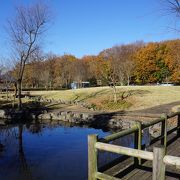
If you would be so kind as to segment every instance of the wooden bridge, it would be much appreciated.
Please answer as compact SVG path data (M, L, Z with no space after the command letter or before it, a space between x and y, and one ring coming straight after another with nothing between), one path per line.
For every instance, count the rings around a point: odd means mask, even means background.
M151 122L145 123L137 122L132 128L107 136L103 138L99 139L97 135L88 135L88 180L117 180L121 179L142 180L149 179L158 180L162 180L166 179L170 180L176 179L180 180L180 112L176 112L168 115L164 114L159 118ZM112 164L106 167L109 167L103 170L98 167L98 153L101 151L105 151L109 152L124 155L115 163L109 163ZM153 139L148 147L142 144L142 135L143 129L144 129L159 123L161 123L161 135L158 137ZM115 140L134 133L134 148L130 148L111 144L109 143ZM173 128L168 131L168 124L176 117L177 125Z

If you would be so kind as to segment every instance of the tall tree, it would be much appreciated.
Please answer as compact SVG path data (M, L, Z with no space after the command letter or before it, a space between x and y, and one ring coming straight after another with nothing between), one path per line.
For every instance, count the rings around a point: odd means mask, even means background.
M77 62L77 60L75 56L66 54L65 55L61 56L63 57L57 58L55 69L56 80L55 78L56 84L58 83L61 84L67 88L69 87L70 83L74 80L76 79L74 79L75 67L76 69L75 65Z
M167 46L166 44L166 47L165 62L171 73L170 81L171 79L171 81L179 84L180 82L180 40L174 40L172 41L166 42Z
M39 49L40 45L39 41L41 36L45 31L48 23L50 19L49 12L49 11L46 5L41 2L42 3L37 3L32 5L26 6L20 6L16 8L16 14L15 18L8 21L9 29L9 34L11 39L14 56L18 63L19 68L18 69L17 85L18 87L18 106L20 110L22 107L21 95L22 87L22 81L24 73L26 63L32 58L34 53Z
M144 47L137 51L134 59L135 63L135 74L136 82L142 84L150 83L155 82L156 82L156 77L155 79L154 74L156 71L156 59L158 44L154 43L149 43Z

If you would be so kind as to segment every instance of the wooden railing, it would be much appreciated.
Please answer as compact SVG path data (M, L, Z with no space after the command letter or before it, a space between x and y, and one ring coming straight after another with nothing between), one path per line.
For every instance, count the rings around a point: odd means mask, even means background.
M176 112L168 115L164 114L159 118L151 122L144 124L140 123L142 122L137 122L132 128L107 136L103 138L99 139L97 135L89 135L88 138L88 179L90 180L94 180L98 179L103 180L118 180L118 178L113 177L100 172L98 172L97 160L97 156L98 150L101 150L118 154L130 156L135 158L135 159L134 163L140 165L142 164L141 159L143 159L153 161L153 180L164 180L165 178L165 166L166 164L175 166L175 167L180 169L180 157L178 157L166 155L167 141L167 135L175 131L177 131L177 136L180 136L180 112ZM142 150L142 130L156 124L161 122L162 123L161 130L161 135L155 140L161 140L161 144L163 144L159 147L155 147L153 148L153 152ZM116 145L108 144L109 142L130 134L133 134L131 133L135 133L135 141L134 141L136 149L130 148L125 147ZM174 128L168 131L167 128L167 120L178 115L177 122L177 126Z

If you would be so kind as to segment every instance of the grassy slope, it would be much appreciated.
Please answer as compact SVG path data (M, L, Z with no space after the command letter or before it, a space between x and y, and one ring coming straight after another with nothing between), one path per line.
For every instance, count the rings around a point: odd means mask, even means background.
M132 103L132 106L128 109L131 110L139 110L156 106L170 103L179 101L180 103L180 86L164 87L166 86L129 86L131 87L124 86L120 86L122 87L117 87L117 91L119 96L120 97L123 91L130 92L131 92L131 95L125 100L128 102ZM32 95L40 95L44 97L49 98L68 100L79 100L87 102L102 105L103 100L112 100L113 97L112 92L112 88L108 87L98 87L94 88L89 88L73 90L51 91L39 91L31 92Z

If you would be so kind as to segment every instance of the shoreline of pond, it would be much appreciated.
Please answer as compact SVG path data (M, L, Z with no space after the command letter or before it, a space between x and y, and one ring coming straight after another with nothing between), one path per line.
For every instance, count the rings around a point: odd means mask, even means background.
M40 109L35 111L29 110L13 110L11 109L5 110L0 109L0 125L11 124L20 123L24 123L28 121L31 122L48 122L56 124L57 123L61 122L65 123L69 123L69 126L85 126L90 128L94 128L101 129L107 131L117 131L130 128L134 125L135 125L138 120L139 123L139 121L143 123L148 121L152 121L157 118L161 116L160 115L144 114L136 114L132 112L131 113L123 112L124 111L118 112L87 112L63 110L63 111L58 109L54 110ZM157 125L154 126L148 129L151 135L156 136L155 134L159 133L160 129L161 128Z
M7 123L13 123L18 122L23 119L25 119L29 121L34 120L43 121L41 120L60 121L67 122L78 125L87 125L91 127L107 128L112 129L122 129L122 127L126 128L130 128L132 126L133 122L134 121L127 121L126 123L122 120L116 117L115 119L115 113L105 113L99 112L101 113L93 112L89 112L71 111L67 110L67 111L56 110L52 111L46 110L39 110L35 111L29 110L2 110L1 108L0 113L0 119L2 119Z

